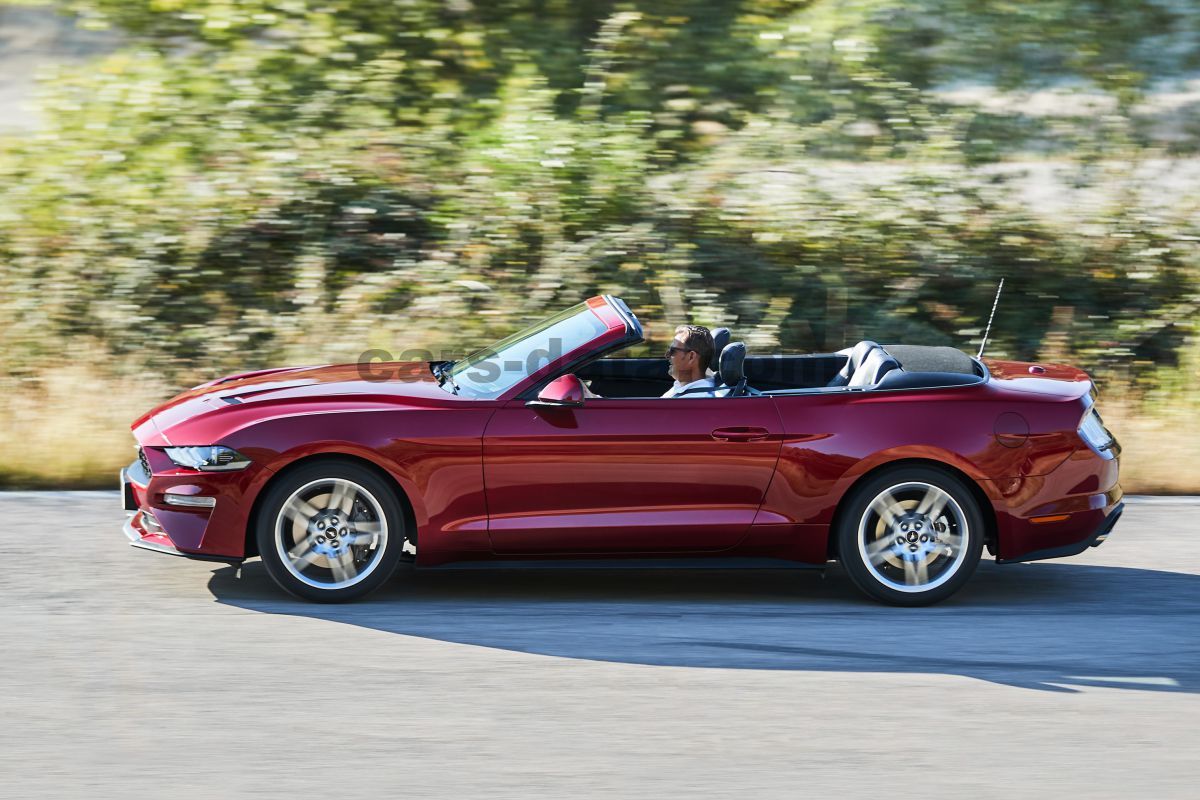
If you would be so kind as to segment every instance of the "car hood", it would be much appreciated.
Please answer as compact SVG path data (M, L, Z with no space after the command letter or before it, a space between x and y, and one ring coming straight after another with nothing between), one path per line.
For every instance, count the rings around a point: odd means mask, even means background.
M273 369L227 376L192 388L172 398L136 420L131 426L140 445L195 445L220 443L220 438L251 423L278 416L334 410L394 409L405 407L444 407L460 400L440 387L432 375L429 362L389 362L368 365L348 364Z

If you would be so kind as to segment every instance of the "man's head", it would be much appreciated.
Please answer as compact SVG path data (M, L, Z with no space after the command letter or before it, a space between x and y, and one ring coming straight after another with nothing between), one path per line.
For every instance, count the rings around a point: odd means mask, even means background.
M714 342L710 331L703 326L683 325L676 328L673 342L666 355L669 362L669 373L673 379L685 384L698 380L704 376L714 354Z

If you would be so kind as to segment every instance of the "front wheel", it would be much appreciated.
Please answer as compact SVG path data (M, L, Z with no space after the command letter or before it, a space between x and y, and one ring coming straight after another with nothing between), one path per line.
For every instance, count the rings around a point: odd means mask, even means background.
M838 555L854 585L870 597L892 605L917 606L939 602L959 590L970 577L979 562L983 544L984 524L979 505L969 488L959 478L933 467L914 466L893 468L873 477L855 490L837 524Z
M281 587L300 598L322 602L339 602L363 596L383 584L393 573L400 558L405 538L404 515L394 489L369 469L352 463L332 460L309 463L283 476L267 490L256 521L258 549L268 573Z

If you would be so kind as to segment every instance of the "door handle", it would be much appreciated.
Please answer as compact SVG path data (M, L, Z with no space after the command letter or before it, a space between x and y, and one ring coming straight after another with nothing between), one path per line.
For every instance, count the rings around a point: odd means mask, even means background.
M770 436L769 432L766 428L742 426L743 427L730 427L714 429L711 433L713 439L724 441L735 441L744 442L765 440Z

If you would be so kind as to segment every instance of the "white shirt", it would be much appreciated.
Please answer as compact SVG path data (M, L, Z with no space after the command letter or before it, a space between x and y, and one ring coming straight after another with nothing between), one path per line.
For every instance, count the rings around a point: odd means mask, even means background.
M709 397L713 396L712 390L715 390L715 383L711 377L706 376L686 384L683 384L676 380L671 388L661 396L665 398L678 396L682 392L691 389L704 387L710 389L710 392L695 392L681 395L685 398L696 398Z

